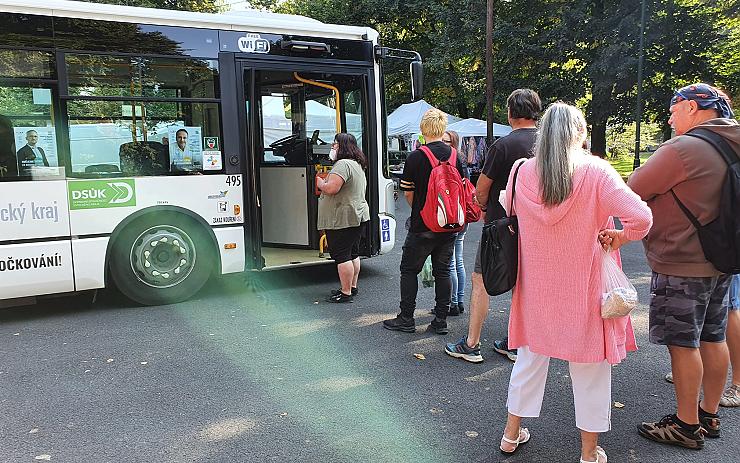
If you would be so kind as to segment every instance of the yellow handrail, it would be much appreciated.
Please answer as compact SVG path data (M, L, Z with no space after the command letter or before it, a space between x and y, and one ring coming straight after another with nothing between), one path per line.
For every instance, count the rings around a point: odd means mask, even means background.
M336 126L336 134L341 133L341 116L340 103L341 101L340 92L338 88L329 84L324 83L311 80L303 78L296 72L294 72L294 76L296 80L306 84L329 89L333 91L335 95Z

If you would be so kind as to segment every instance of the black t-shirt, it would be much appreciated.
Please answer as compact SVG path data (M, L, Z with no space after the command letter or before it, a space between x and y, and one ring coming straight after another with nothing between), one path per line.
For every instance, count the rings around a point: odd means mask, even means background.
M403 191L414 191L412 206L410 232L418 233L430 231L425 225L421 217L420 212L426 200L429 179L432 170L432 166L426 156L421 150L417 149L409 154L405 162L404 169L400 181L400 189ZM439 161L444 161L448 160L451 154L451 148L439 140L426 145ZM460 174L463 178L467 177L462 165L460 153L458 151L456 166Z
M499 202L500 191L505 190L512 167L517 159L532 157L537 128L521 128L513 131L508 135L497 140L489 149L482 172L493 182L491 186L487 206L486 223L506 216L506 212Z

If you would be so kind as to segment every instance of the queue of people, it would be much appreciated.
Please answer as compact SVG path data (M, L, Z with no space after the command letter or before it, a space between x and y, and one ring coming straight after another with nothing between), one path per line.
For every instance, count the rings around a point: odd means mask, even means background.
M493 349L515 362L510 378L507 401L508 414L499 451L510 456L533 437L521 421L540 416L550 358L568 361L573 388L576 424L581 436L580 463L606 463L606 451L598 445L599 434L611 430L611 368L637 347L630 317L601 318L603 250L617 250L629 241L642 240L652 272L649 342L668 346L678 410L656 421L645 421L637 427L639 435L656 442L701 450L706 438L721 437L719 406L740 407L740 276L720 272L706 254L695 223L707 224L721 215L721 189L730 169L713 145L688 133L699 128L720 136L740 160L740 128L725 94L708 84L693 84L677 90L669 106L676 137L664 143L625 183L610 164L587 151L587 125L582 111L562 102L551 103L540 120L541 103L536 91L518 88L507 99L508 120L514 131L491 146L472 201L485 210L487 223L516 213L519 230L519 263L506 336L494 342ZM458 155L459 136L446 130L446 115L432 108L422 118L420 129L427 144L409 154L399 185L411 208L410 224L401 259L399 314L382 322L385 329L409 333L416 332L417 276L430 255L435 281L434 318L427 328L437 334L448 334L447 316L464 312L465 271L461 256L466 227L431 230L423 215L433 168L444 163L455 167L462 179L466 173ZM480 336L489 307L479 247L472 276L470 315L467 335L443 348L449 356L475 363L482 362ZM358 265L354 268L339 262L342 287L332 302L344 302L356 294ZM349 182L350 177L335 165L337 175L321 187L325 194L335 194L328 184ZM732 384L725 388L730 362L732 366ZM360 223L365 215L353 213L351 223ZM362 161L352 173L360 178ZM622 228L616 230L613 219L618 218ZM330 243L352 241L334 237Z

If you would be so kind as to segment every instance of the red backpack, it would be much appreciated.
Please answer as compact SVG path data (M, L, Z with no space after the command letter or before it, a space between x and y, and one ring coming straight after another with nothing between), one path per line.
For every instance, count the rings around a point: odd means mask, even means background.
M427 193L425 202L420 212L424 224L433 232L456 232L462 230L465 224L466 196L466 190L459 172L456 167L456 151L453 147L449 160L440 162L426 145L420 147L427 157L432 167L428 183Z

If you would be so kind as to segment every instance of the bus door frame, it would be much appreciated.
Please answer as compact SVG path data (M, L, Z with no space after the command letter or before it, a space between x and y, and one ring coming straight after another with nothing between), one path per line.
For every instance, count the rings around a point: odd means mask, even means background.
M262 245L261 216L259 200L259 183L260 159L254 155L262 142L253 130L261 126L256 109L257 100L255 78L258 71L328 72L342 74L363 76L367 103L363 109L363 132L367 140L367 150L378 154L374 157L369 155L368 176L368 196L370 200L370 223L368 228L367 249L361 249L360 255L376 255L380 249L379 224L378 164L382 162L382 146L377 146L376 91L373 83L377 77L373 67L364 62L359 62L315 59L309 62L299 58L275 56L256 56L244 53L222 52L219 55L220 85L222 105L223 147L227 174L241 174L243 182L245 228L246 260L247 270L264 268L265 264L261 249Z

